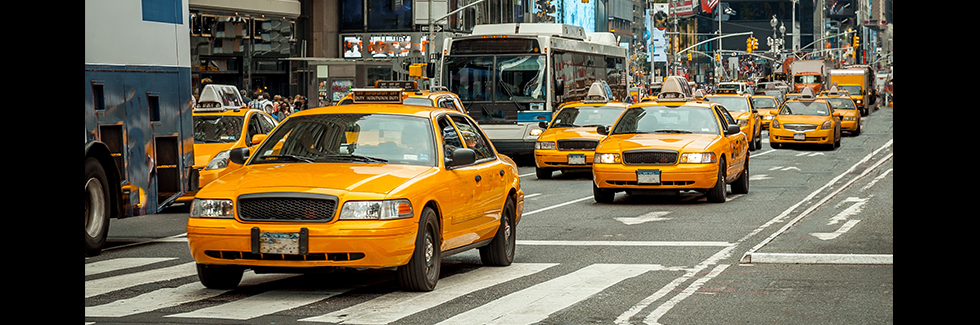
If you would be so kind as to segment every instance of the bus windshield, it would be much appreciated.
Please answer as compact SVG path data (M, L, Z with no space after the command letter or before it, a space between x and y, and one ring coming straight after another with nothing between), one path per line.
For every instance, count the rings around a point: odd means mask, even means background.
M446 59L445 67L447 75L447 81L450 91L456 93L462 101L489 101L493 100L514 101L543 101L545 93L543 89L545 74L545 57L540 55L498 56L488 55L486 56L473 56L451 57Z

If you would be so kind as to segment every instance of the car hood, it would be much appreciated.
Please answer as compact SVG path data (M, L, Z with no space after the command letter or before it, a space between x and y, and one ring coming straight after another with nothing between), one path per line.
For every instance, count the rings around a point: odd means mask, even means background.
M610 136L604 141L600 145L597 151L607 152L614 151L623 152L638 149L671 150L675 150L679 152L697 152L705 150L720 137L719 135L703 134L633 134L629 135L614 135Z
M538 141L555 141L565 139L590 139L599 140L604 136L599 134L598 135L596 127L570 127L568 128L564 128L550 129L539 136Z
M193 144L194 164L195 168L206 166L213 157L222 151L229 150L235 146L235 143L205 143L201 144Z
M201 197L215 194L221 197L236 197L241 194L268 192L303 192L327 194L342 196L348 192L373 193L383 196L417 180L423 175L436 172L436 167L390 164L386 165L357 163L273 163L248 165L213 181L197 194Z
M800 115L778 115L777 117L781 123L786 124L810 124L819 125L823 123L830 117L826 116Z

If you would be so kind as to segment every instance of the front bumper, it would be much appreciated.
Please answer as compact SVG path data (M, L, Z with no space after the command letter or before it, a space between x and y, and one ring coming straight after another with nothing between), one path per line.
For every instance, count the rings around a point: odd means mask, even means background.
M247 266L252 267L289 267L302 268L325 267L378 268L394 267L407 264L413 254L418 225L416 218L385 221L335 221L327 223L244 223L234 219L188 218L187 236L191 253L197 263ZM307 255L266 254L261 252L255 233L300 233L304 227L307 231Z
M534 152L534 156L536 167L541 168L570 169L581 169L588 170L592 168L594 151L568 150L570 151L550 150L536 150ZM578 164L575 157L584 157L582 164ZM574 164L569 162L575 162Z
M718 164L688 164L666 165L634 165L612 164L593 164L593 176L594 182L599 189L633 190L652 190L659 189L682 190L700 190L712 188L717 182L718 174ZM646 184L638 183L638 170L660 170L660 184Z
M834 130L816 130L799 132L787 130L781 128L777 129L770 128L769 133L769 139L770 143L801 143L824 144L833 144L835 139ZM795 136L798 133L806 134L804 140L797 140Z

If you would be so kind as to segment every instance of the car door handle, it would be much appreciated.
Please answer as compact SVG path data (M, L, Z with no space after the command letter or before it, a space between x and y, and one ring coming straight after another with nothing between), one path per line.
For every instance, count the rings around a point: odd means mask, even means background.
M482 177L480 175L476 175L475 178L476 181L478 182L482 180Z

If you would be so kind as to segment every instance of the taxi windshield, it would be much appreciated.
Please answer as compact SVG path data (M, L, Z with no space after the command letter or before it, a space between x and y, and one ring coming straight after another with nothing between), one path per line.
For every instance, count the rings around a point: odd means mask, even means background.
M827 103L822 101L795 101L785 103L780 110L779 115L805 115L830 116L830 109Z
M710 101L721 103L728 111L733 112L749 112L750 109L745 97L739 96L709 96L706 98Z
M862 95L861 86L853 85L840 85L839 84L838 89L846 91L851 95Z
M773 109L777 108L777 104L775 98L758 97L754 97L751 99L754 107L758 109Z
M385 114L341 114L337 113L291 117L276 129L257 150L253 163L274 163L291 162L318 163L322 162L403 164L429 166L435 166L436 162L433 129L430 121L426 118Z
M853 101L849 99L833 98L827 98L826 100L830 103L831 107L835 109L857 109Z
M720 134L720 126L710 108L689 106L647 106L627 109L623 114L610 134L660 133L689 133Z
M231 116L210 115L206 116L193 116L193 132L194 143L202 144L203 143L231 143L236 142L241 135L244 122L244 116Z
M426 97L408 97L403 100L403 104L408 105L430 106L434 106L432 100Z
M608 126L613 124L626 107L614 108L578 107L569 107L561 110L555 118L551 127L587 127Z

